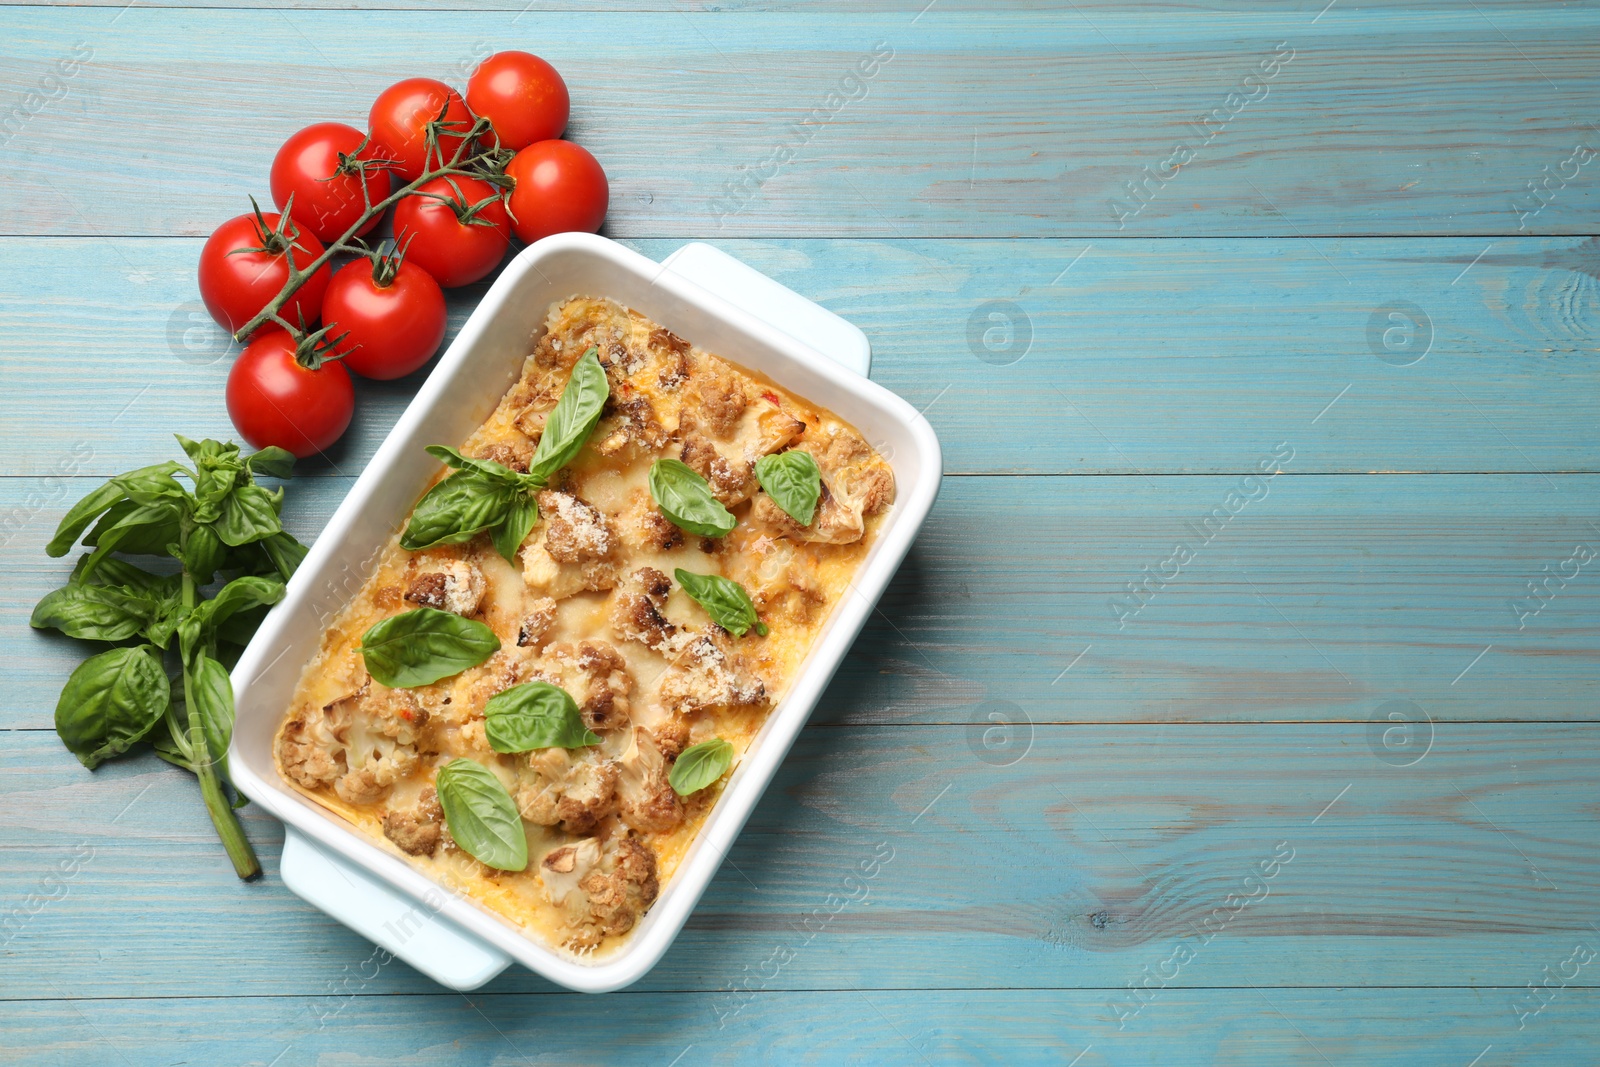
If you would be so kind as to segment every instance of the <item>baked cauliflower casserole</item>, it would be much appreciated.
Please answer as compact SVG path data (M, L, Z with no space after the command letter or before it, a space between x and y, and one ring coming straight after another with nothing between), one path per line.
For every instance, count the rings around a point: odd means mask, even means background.
M853 427L780 387L705 351L611 300L578 297L556 304L519 377L484 424L457 449L430 447L447 465L377 561L375 572L325 632L275 739L278 769L294 787L439 883L467 895L552 948L586 959L614 951L656 899L714 805L728 774L786 690L867 551L895 492L891 468Z

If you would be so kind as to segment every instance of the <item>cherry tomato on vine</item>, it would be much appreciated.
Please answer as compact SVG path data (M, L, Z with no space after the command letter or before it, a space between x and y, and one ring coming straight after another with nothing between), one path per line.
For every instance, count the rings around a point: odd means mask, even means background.
M411 78L399 82L380 93L369 112L369 126L375 155L394 161L393 169L407 182L419 178L430 162L437 167L441 157L436 154L430 159L426 150L426 134L429 124L443 117L438 134L438 147L444 161L448 161L473 124L473 119L461 97L445 83L425 78Z
M325 243L341 237L361 217L369 202L363 195L363 183L373 205L389 194L390 186L387 171L368 162L375 157L375 150L360 131L342 123L326 122L311 125L290 136L275 155L270 172L270 186L274 202L282 212L293 196L292 218ZM364 234L376 227L381 219L375 216L357 234Z
M578 145L562 140L543 140L520 150L506 167L506 174L516 182L508 198L515 232L522 241L530 243L555 233L574 231L597 232L604 220L609 200L608 184L604 171L593 155Z
M356 260L340 270L330 282L322 307L323 320L336 340L333 349L342 355L344 367L369 379L387 380L403 377L424 365L437 349L445 333L447 321L446 302L439 284L423 268L405 260L403 254Z
M200 252L198 278L201 297L210 315L230 333L236 333L278 295L288 279L291 265L302 269L324 252L324 246L313 234L278 213L262 213L257 206L253 214L240 215L223 223L208 239ZM276 313L288 322L315 324L332 270L324 263Z
M523 51L504 51L492 55L483 61L470 77L466 91L466 103L475 116L489 119L502 147L519 150L535 142L560 137L568 122L570 106L568 90L559 73L545 60Z
M276 445L303 459L326 449L338 440L350 423L354 408L354 391L349 374L339 362L326 361L325 331L317 331L299 342L279 326L268 326L259 331L235 361L226 384L226 408L237 431L255 449Z
M463 177L450 177L431 180L396 204L393 223L396 240L407 248L410 261L430 274L440 285L447 288L470 284L494 270L509 246L510 223L500 191L485 181Z

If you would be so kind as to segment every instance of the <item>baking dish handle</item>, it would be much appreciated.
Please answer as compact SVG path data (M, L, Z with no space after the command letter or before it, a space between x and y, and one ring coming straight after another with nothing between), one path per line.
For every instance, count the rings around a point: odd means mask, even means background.
M320 847L287 824L281 863L281 880L297 895L444 986L461 991L475 990L509 966L511 958L436 913L444 899L442 890L429 891L439 894L436 900L419 902L403 895L353 865Z
M712 245L694 241L675 250L663 262L663 268L689 280L823 354L845 368L864 377L869 374L871 358L870 342L858 327Z

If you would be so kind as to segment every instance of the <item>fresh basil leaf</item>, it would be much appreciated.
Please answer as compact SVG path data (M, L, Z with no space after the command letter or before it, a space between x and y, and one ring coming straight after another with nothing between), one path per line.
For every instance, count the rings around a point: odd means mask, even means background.
M717 737L691 746L683 751L674 763L668 777L670 786L679 796L688 796L715 783L729 770L734 753L733 744Z
M663 457L653 463L648 476L649 487L653 500L667 518L682 529L701 536L720 537L730 532L736 526L736 518L715 498L706 480L680 460Z
M539 510L536 502L524 492L517 492L508 509L506 518L493 530L492 537L495 547L506 560L515 565L517 551L539 519Z
M218 627L239 612L277 603L284 596L285 586L280 580L258 576L243 576L228 583L212 598L197 604L192 614L201 630Z
M780 508L802 526L809 526L813 520L821 489L821 472L815 460L808 451L796 449L761 457L756 464L755 470L760 485Z
M227 775L227 752L233 729L235 716L233 693L228 672L218 660L202 653L196 656L189 669L185 695L189 705L198 711L210 761L219 765Z
M182 562L198 586L211 583L215 573L224 564L225 546L213 528L208 525L196 525L189 533L182 555Z
M95 550L84 564L82 575L89 576L113 549L132 554L153 554L166 552L166 546L178 541L181 516L181 504L160 499L154 503L133 506L118 517L115 522L94 537ZM106 513L105 519L116 514L123 505L118 505Z
M153 600L112 587L82 584L70 584L49 593L35 605L29 624L37 629L54 628L74 638L112 642L123 641L139 633L156 607Z
M458 758L445 765L436 775L435 787L450 835L458 845L485 865L499 870L523 871L529 862L526 833L518 808L506 788L492 771L471 760Z
M126 500L126 491L113 479L95 489L77 502L62 519L54 535L46 547L46 553L51 557L59 557L65 554L94 521L115 505Z
M93 769L106 759L119 755L146 736L161 718L170 701L170 687L157 650L149 646L115 648L88 659L73 672L62 692L55 712L56 731L65 745L86 767Z
M166 649L170 644L172 637L186 618L186 610L183 604L180 592L174 591L160 601L145 627L143 632L146 639L159 648Z
M174 434L187 456L197 464L208 464L224 458L237 458L240 446L231 442L224 443L213 439L206 439L195 441L181 434Z
M492 749L502 753L518 753L553 747L572 749L600 743L602 739L584 726L577 704L564 689L545 681L536 681L516 686L491 697L484 706L485 733Z
M281 498L260 487L252 485L241 485L231 491L221 502L220 516L213 525L218 537L228 546L237 546L262 540L283 530L277 514Z
M597 349L591 347L575 364L560 398L548 417L538 445L529 465L529 476L543 484L557 471L574 460L588 439L600 417L610 393L609 383L598 359Z
M424 450L453 469L474 471L492 480L508 486L519 485L528 477L494 460L478 459L465 456L456 449L441 445L429 445Z
M188 495L182 485L172 476L185 469L174 461L141 469L118 476L113 480L121 486L128 498L136 504L147 505L163 502L177 502Z
M506 522L520 490L471 468L452 473L428 491L416 505L399 544L410 552L442 544L464 543L481 532Z
M422 607L381 621L365 632L360 649L368 672L382 684L394 688L411 688L430 684L482 663L500 649L500 641L488 625L437 609Z
M219 641L225 642L241 647L247 645L264 619L269 609L266 605L242 610L231 615L225 620L217 624L215 634Z
M116 557L107 557L88 575L83 574L89 556L85 555L80 558L68 584L88 584L118 587L128 591L161 596L177 589L181 583L181 576L176 574L162 576L154 574Z
M292 477L295 458L292 453L278 446L268 446L249 456L245 461L246 467L254 477L265 476L280 479L288 479Z
M291 577L305 557L308 549L290 534L281 531L256 543L265 555L276 572L285 580Z
M767 636L768 628L758 617L754 604L745 588L739 583L718 575L693 573L680 568L675 570L675 578L693 600L705 609L715 623L736 636L742 637L753 627L759 636Z

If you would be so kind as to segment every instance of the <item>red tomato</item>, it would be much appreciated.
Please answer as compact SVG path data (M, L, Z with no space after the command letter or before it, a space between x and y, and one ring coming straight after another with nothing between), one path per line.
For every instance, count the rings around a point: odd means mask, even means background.
M609 200L608 184L604 171L593 155L578 145L563 140L544 140L520 150L506 168L506 174L515 180L509 203L516 235L527 244L559 232L580 231L597 232L604 220Z
M433 179L396 204L393 223L396 240L408 249L408 258L447 288L473 283L494 270L509 246L510 221L498 189L486 182L474 178L456 177Z
M315 236L276 213L263 213L236 216L219 226L201 249L198 275L199 289L207 310L228 332L235 333L276 297L289 277L290 263L301 269L321 255L325 248ZM324 263L277 313L288 322L315 324L332 270Z
M535 142L560 137L567 125L570 103L567 87L556 69L540 57L521 51L503 51L490 56L475 70L467 84L466 103L474 115L489 119L502 147L519 150Z
M399 257L382 257L376 261L357 260L344 267L331 279L321 311L345 367L367 378L385 380L403 377L421 367L436 351L445 334L447 318L445 299L438 283L424 269Z
M302 459L329 448L349 426L354 408L354 391L349 374L339 362L320 362L316 354L305 352L308 342L298 346L294 338L279 326L269 326L259 331L237 359L230 372L226 387L226 406L235 428L250 445L258 449L273 445L285 448Z
M460 96L444 83L425 78L413 78L399 82L380 93L369 112L369 127L376 156L394 161L394 170L407 182L417 180L430 163L436 167L442 162L439 153L429 158L426 151L426 132L429 123L439 118L444 109L444 126L439 132L438 142L443 161L448 162L472 125L472 117Z
M375 151L370 143L363 146L364 135L350 125L328 122L311 125L292 135L278 151L271 166L270 185L273 198L280 211L287 210L290 196L294 198L292 218L325 243L341 237L359 218L369 202L363 196L363 181L371 203L376 204L390 193L388 173L376 167L359 168L350 164L357 159L374 159ZM375 217L357 233L364 234L376 227L380 219Z

